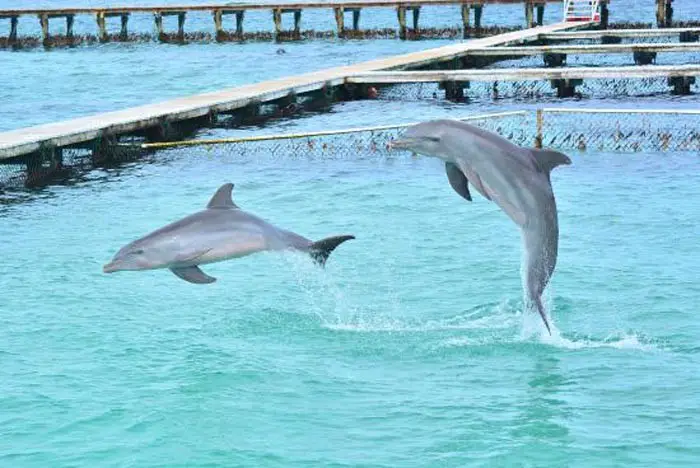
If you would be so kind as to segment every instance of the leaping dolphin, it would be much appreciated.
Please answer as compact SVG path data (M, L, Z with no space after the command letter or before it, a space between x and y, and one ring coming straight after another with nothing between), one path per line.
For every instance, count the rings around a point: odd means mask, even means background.
M182 280L197 284L211 283L217 280L205 273L197 266L245 256L262 251L296 250L309 254L316 263L323 266L331 252L342 242L356 238L352 235L334 236L315 242L292 232L278 228L258 217L242 210L233 202L231 195L234 184L226 183L217 190L205 209L161 228L123 247L103 269L105 273L127 270L169 269Z
M541 296L551 277L555 267L558 250L558 220L556 204L550 179L551 170L558 165L569 165L571 161L569 157L559 152L546 149L523 148L512 143L498 135L463 122L452 120L434 120L415 125L409 128L400 139L393 142L392 147L442 159L445 163L448 180L453 189L468 202L472 200L469 184L485 198L495 203L520 227L526 256L526 292L529 305L534 304L550 334L551 330L544 311Z

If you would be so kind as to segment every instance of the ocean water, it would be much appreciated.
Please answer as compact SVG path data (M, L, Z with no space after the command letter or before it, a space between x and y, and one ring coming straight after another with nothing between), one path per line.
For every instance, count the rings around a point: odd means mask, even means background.
M69 183L27 193L23 202L0 205L0 467L191 466L300 467L550 466L554 467L693 466L700 464L700 323L696 317L700 300L700 160L695 152L634 153L568 152L575 163L553 172L561 230L558 265L544 299L554 327L552 336L545 335L538 316L523 312L519 232L502 211L478 195L468 204L450 189L441 162L404 153L382 156L348 152L320 156L294 152L281 145L275 153L239 152L232 147L167 150L116 168L94 170ZM322 41L283 45L288 54L276 55L276 44L171 45L133 44L0 53L0 130L15 128L293 73L445 44L441 41L382 41ZM102 273L101 268L123 244L205 206L213 192L224 182L235 182L234 199L243 209L313 239L350 232L358 237L338 247L322 271L300 254L262 254L202 267L219 281L202 287L183 282L167 271ZM552 101L478 100L466 106L439 101L382 97L377 101L341 103L330 112L239 130L203 130L199 136L269 133L383 124L557 104ZM557 105L589 107L695 108L698 97L661 97L567 100Z
M522 313L519 234L504 214L481 197L467 204L450 189L439 160L400 154L390 158L352 157L318 158L289 154L247 156L230 152L178 150L112 170L95 172L78 185L47 188L30 201L0 208L2 314L0 320L0 466L694 466L700 458L700 391L697 305L700 300L697 237L700 227L699 161L696 154L572 154L574 165L556 170L553 178L561 219L560 257L546 300L556 332L543 336L538 316ZM225 181L235 182L234 199L242 208L313 239L346 232L358 236L334 251L324 271L299 254L260 254L203 268L219 281L206 287L187 284L166 271L101 274L101 266L125 243L204 206L215 189Z

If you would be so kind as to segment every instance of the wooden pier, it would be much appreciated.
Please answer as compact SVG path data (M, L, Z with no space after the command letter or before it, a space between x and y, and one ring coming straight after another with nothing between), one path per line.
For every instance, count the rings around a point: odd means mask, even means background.
M521 47L487 47L470 51L469 56L513 58L542 55L544 60L544 65L550 67L564 65L568 55L595 54L615 54L630 53L635 65L648 65L655 62L658 53L680 52L684 53L700 51L700 42L694 43L641 43L619 44L567 45L531 46Z
M448 94L453 93L452 98L471 82L480 81L496 82L501 81L549 81L559 97L571 97L575 95L575 88L582 83L584 79L605 79L666 78L674 94L684 95L690 93L690 86L695 83L695 78L700 75L700 65L684 65L664 66L649 65L645 66L553 68L533 68L425 71L374 71L355 74L346 78L345 83L379 85L413 83L441 83Z
M264 10L271 11L271 24L276 38L283 34L282 17L287 14L293 18L292 37L299 37L303 10L315 9L329 10L335 19L337 36L343 37L347 31L359 31L361 10L371 8L390 8L396 11L398 34L401 39L406 39L409 30L418 31L421 7L440 6L458 6L465 37L473 29L481 28L484 7L493 4L523 4L525 28L542 24L546 3L561 3L562 0L353 0L320 2L263 4L220 4L153 6L139 6L44 9L22 9L0 10L0 19L10 19L8 42L12 44L18 41L18 27L20 18L28 16L38 18L41 27L43 44L51 43L50 19L65 19L68 38L72 38L75 15L92 15L95 19L98 39L102 42L110 41L107 20L114 17L120 18L119 38L124 41L128 36L128 21L132 14L152 14L156 32L159 39L164 41L168 36L163 25L163 17L177 16L179 26L174 37L184 39L187 13L208 12L212 15L214 36L218 41L231 35L224 27L224 17L235 16L235 36L241 37L244 32L245 12ZM346 14L352 14L352 30L345 25ZM409 12L412 21L407 23ZM473 27L470 23L473 15ZM607 0L604 4L607 9Z
M500 35L392 57L290 77L138 107L0 133L0 161L45 152L51 153L63 147L80 144L89 145L97 155L102 144L115 143L120 135L146 131L152 140L166 140L177 136L177 127L193 121L198 127L206 126L217 113L244 112L255 112L255 108L262 104L281 100L285 102L292 101L305 94L321 93L332 96L334 90L344 85L347 77L373 71L414 69L441 63L451 66L455 60L467 56L471 50L491 46L513 45L537 39L541 34L587 27L592 23L559 23Z
M661 29L616 29L598 30L576 31L563 31L543 34L540 38L544 40L552 41L571 40L601 40L604 38L637 38L641 39L655 37L662 37L679 36L682 42L690 42L697 41L700 34L700 28L665 28Z

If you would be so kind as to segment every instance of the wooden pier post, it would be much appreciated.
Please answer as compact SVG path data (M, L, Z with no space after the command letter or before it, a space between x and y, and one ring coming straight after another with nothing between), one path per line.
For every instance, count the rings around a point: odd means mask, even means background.
M534 144L534 148L541 149L543 146L543 137L544 117L542 109L537 109L536 114L536 134Z
M546 67L560 67L565 65L567 56L566 54L558 53L545 53L543 56L543 60Z
M41 14L40 16L39 14L40 23L42 31L42 40L45 46L48 42L50 37L49 34L49 19L48 14Z
M301 21L302 11L301 9L297 9L293 11L294 17L294 37L296 38L300 38L300 31Z
M245 10L240 10L235 12L236 20L236 34L240 37L244 36L243 35L243 26Z
M128 27L129 13L124 13L120 15L121 26L120 33L120 39L124 41L128 39Z
M534 5L531 0L526 0L525 5L525 19L526 27L529 28L533 27Z
M26 178L24 184L26 188L36 188L46 185L52 177L53 177L63 169L63 152L62 148L42 145L39 150L29 155L26 159Z
M571 79L568 78L564 79L556 79L550 81L552 88L557 88L557 98L565 98L572 97L576 96L576 86L583 84L583 79Z
M161 13L162 12L155 12L154 15L154 21L158 38L161 42L164 38L163 23L163 17Z
M74 36L73 28L74 24L74 15L72 14L68 14L70 15L66 15L66 35L67 39L72 40Z
M477 30L481 28L482 18L483 9L483 5L479 4L477 4L472 6L474 13L474 26Z
M11 17L10 18L10 25L9 42L12 44L17 42L18 22L18 18L17 16L13 16Z
M656 52L638 51L633 51L633 60L636 65L650 65L656 61L657 54Z
M107 42L108 38L106 27L106 19L105 12L101 11L96 14L96 20L98 28L98 40L101 42Z
M669 77L667 80L668 85L673 87L672 94L677 95L687 95L691 94L690 89L691 85L695 83L695 77L687 76L678 76L674 77Z
M672 24L673 15L672 0L656 0L657 7L656 14L657 23L657 27L661 28L670 27Z
M397 16L399 24L399 37L402 41L406 39L406 7L397 7Z
M535 4L536 10L536 21L538 26L542 26L543 24L544 19L545 3L537 3L539 4Z
M463 25L463 38L467 39L470 35L469 17L470 15L470 6L464 3L461 7L461 13Z
M418 34L419 27L419 23L420 7L414 7L413 9L412 7L412 12L413 26L414 34Z
M186 18L186 13L184 12L180 12L177 14L178 18L178 30L177 37L179 41L184 42L185 36L184 30L184 26Z
M273 12L273 18L275 29L275 39L278 39L282 30L282 14L281 9L274 9Z
M335 9L334 7L334 13L337 26L337 31L338 37L343 37L344 35L344 8L340 7L336 7Z
M214 21L215 31L215 38L218 42L223 38L223 34L222 19L223 13L221 9L217 9L212 12Z
M356 8L351 10L353 14L353 30L358 31L359 31L359 27L360 19L361 8Z
M609 8L607 0L600 1L600 23L599 25L600 29L608 29L609 19Z

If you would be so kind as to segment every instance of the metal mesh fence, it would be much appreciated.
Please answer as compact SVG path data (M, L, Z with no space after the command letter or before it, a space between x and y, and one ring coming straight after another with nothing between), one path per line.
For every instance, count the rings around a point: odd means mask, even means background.
M616 99L628 97L640 97L667 94L674 89L666 77L650 77L648 78L603 78L599 79L587 78L575 87L574 97L583 98ZM510 81L474 82L468 83L464 89L464 97L468 100L507 99L525 100L540 99L554 99L558 97L557 88L548 80L528 80L526 81ZM437 83L411 83L393 86L381 90L378 98L386 100L420 101L425 100L443 100L446 94ZM689 93L697 93L700 89L700 82L690 83Z
M195 158L239 158L244 155L248 161L257 157L290 159L307 158L316 160L386 158L396 157L397 153L390 150L390 144L409 124L298 134L259 136L244 138L141 144L134 142L103 147L99 154L89 148L67 148L0 164L0 192L4 197L13 188L42 185L54 181L91 178L94 169L121 164L138 159L163 157L166 150L168 157ZM626 110L596 110L550 108L534 111L517 111L469 117L461 119L496 133L521 146L542 146L568 151L640 152L691 151L700 152L700 111Z

